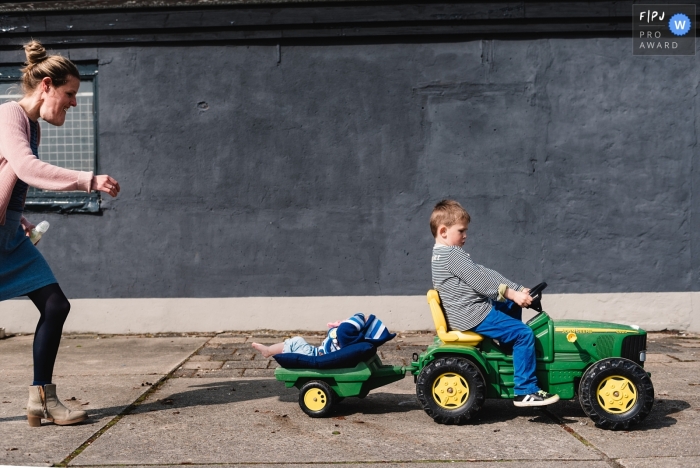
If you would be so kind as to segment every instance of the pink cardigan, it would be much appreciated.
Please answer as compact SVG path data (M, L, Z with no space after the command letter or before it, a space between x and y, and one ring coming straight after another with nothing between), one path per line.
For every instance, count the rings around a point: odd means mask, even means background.
M90 192L93 173L66 169L49 164L40 160L33 155L30 145L30 126L28 117L22 107L15 101L0 105L0 225L4 225L8 206L15 183L19 178L29 185L41 189L59 191L81 191Z

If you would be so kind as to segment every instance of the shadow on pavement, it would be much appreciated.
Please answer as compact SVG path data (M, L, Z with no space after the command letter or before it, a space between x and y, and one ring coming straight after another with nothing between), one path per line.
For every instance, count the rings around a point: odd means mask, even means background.
M683 400L657 399L649 415L640 423L634 426L631 430L640 431L654 430L674 426L678 420L669 415L691 408L691 404ZM561 419L564 424L575 424L580 421L574 418L584 418L594 424L584 412L577 400L569 400L565 401L561 401L549 407L549 411Z
M163 392L162 389L150 396L148 401L140 404L128 413L133 415L164 411L175 411L179 409L213 405L222 405L263 399L272 397L288 405L298 408L298 392L295 388L286 389L283 384L267 379L257 380L209 382L190 386L186 391L171 393ZM346 398L337 406L334 416L345 416L357 413L370 414L401 413L421 409L414 395L374 392L364 399L354 398ZM89 409L90 418L82 424L94 424L106 418L112 418L124 410L126 406ZM25 419L25 416L0 419L0 421Z
M147 401L138 405L128 412L131 414L140 414L157 411L170 411L176 408L192 407L233 403L277 396L283 401L287 400L296 402L296 396L283 395L284 385L276 386L274 381L260 379L258 380L213 382L189 386L195 390L169 394L161 389L156 390ZM103 423L103 419L116 417L131 405L129 404L97 408L82 408L88 412L89 418L80 425ZM0 418L0 423L4 422L26 420L26 415L23 409L21 415ZM68 406L74 409L74 405L64 402Z
M183 408L237 403L273 397L291 407L298 408L298 392L295 388L287 389L280 383L266 379L208 382L189 386L186 391L168 393L160 389L149 397L149 401L140 404L128 414L143 414L151 412L171 411ZM360 414L395 414L423 410L415 395L409 394L380 392L375 391L363 399L352 397L343 399L335 408L331 416L350 416ZM487 424L511 421L519 417L528 417L530 422L545 424L560 424L538 408L515 408L510 400L489 400L468 424ZM683 400L656 400L651 413L643 422L635 426L633 430L638 431L654 430L674 425L678 422L672 415L692 407L689 403ZM581 408L577 400L560 401L546 409L566 424L576 424L582 419L590 421ZM105 419L111 419L125 410L126 406L113 406L104 408L88 409L90 418L81 425L103 424ZM5 422L26 420L26 415L22 415L0 418L0 423Z
M669 427L676 424L679 421L669 415L678 413L691 407L691 404L683 400L672 400L668 399L658 400L658 398L655 402L651 412L647 418L641 423L635 427L635 430L651 430Z
M26 421L27 420L27 416L23 413L22 415L18 416L13 416L0 418L0 423L7 422L22 421L22 420Z

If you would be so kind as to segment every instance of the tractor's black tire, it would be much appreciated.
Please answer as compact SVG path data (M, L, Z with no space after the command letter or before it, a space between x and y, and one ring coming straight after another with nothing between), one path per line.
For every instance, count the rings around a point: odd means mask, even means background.
M598 427L613 430L625 430L643 420L651 411L654 401L654 389L650 378L643 368L634 362L623 358L608 358L597 362L587 369L582 377L579 386L579 399L582 409ZM616 388L625 388L616 393ZM629 390L625 394L624 389Z
M299 404L302 410L309 416L315 418L321 418L329 416L333 410L334 404L338 402L338 397L332 389L326 382L316 380L307 382L301 387L299 395Z
M416 386L417 397L426 413L438 423L443 424L458 424L466 422L479 411L484 402L486 389L484 379L478 367L468 359L460 357L445 357L436 359L423 368L417 379ZM441 390L449 390L450 386L453 389L446 400L441 394ZM461 396L460 391L467 394Z

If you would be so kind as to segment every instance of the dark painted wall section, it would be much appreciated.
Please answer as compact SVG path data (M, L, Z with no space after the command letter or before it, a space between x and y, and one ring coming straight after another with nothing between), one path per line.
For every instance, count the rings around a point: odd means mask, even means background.
M99 59L99 116L100 170L119 179L123 191L116 200L105 200L103 216L32 214L32 219L48 218L53 225L40 246L69 297L186 297L423 294L430 286L429 260L432 241L427 221L433 205L445 196L458 199L473 216L466 247L474 259L525 285L548 280L551 292L698 291L697 198L698 176L693 167L696 147L697 57L633 57L629 38L563 38L419 43L281 46L281 55L275 45L222 45L103 48L79 51Z

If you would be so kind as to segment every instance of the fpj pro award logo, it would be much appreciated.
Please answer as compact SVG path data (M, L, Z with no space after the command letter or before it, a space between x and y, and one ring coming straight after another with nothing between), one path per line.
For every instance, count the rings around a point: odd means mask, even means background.
M634 55L695 55L695 31L696 25L695 4L673 5L637 4L633 7L633 33Z

